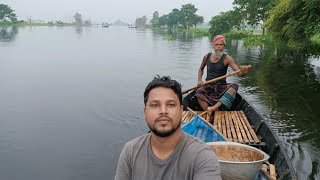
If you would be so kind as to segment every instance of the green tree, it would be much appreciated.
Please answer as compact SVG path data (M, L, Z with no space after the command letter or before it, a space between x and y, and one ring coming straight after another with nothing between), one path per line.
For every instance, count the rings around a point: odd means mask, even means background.
M175 27L179 25L180 18L181 14L180 16L180 10L175 8L175 9L172 10L168 15L167 19L167 23L168 27Z
M156 11L153 13L153 17L150 22L153 28L154 27L160 27L159 22L159 13L160 12Z
M84 26L92 26L92 22L89 18L87 21L86 19L83 23Z
M75 20L76 27L77 26L82 26L83 25L83 21L82 16L81 14L77 12L74 16Z
M195 25L194 22L195 24L195 19L197 19L197 15L195 14L198 9L193 5L191 4L185 4L184 6L183 4L180 10L180 15L179 22L183 27L188 28L193 27L191 26Z
M144 17L138 18L136 19L135 24L138 28L145 28L146 23L147 19L146 16L142 16Z
M160 17L159 18L159 25L160 27L163 26L167 25L168 21L168 15L164 15Z
M205 17L196 15L194 18L193 20L192 18L192 25L193 23L196 28L197 24L203 23L204 22L204 18Z
M276 0L234 0L233 5L234 3L234 9L245 23L254 26L261 24L263 29L263 35L265 32L264 23L268 16L267 12L273 7L274 7L275 1Z
M9 6L4 4L0 4L0 20L3 21L8 21L10 20L12 22L16 22L17 20L16 13L15 15L14 10L12 10Z
M277 0L276 5L270 12L270 15L268 19L266 24L270 33L278 40L283 44L291 48L300 49L304 49L310 45L310 38L314 36L315 34L320 33L320 24L319 26L320 18L319 14L320 10L320 5L319 0L303 0L305 1L297 0Z
M212 18L209 22L210 26L209 31L212 36L225 33L230 32L231 28L232 28L235 26L239 26L239 22L236 19L236 15L237 15L235 11L229 11L225 12L222 12L218 15L213 17Z

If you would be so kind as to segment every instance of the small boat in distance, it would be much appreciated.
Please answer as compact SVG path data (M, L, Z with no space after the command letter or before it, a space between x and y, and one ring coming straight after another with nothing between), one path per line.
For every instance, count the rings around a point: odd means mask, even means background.
M108 27L112 24L107 23L102 23L102 27Z
M128 24L128 27L131 28L136 28L138 27L132 24Z

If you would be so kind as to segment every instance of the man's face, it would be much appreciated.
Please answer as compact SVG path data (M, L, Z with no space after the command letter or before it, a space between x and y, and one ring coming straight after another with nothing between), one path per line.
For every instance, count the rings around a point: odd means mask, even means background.
M213 46L213 47L216 52L220 52L224 51L224 45L223 41L218 41L220 42L216 42Z
M144 112L146 121L151 131L156 135L161 137L165 137L169 136L174 133L178 128L179 130L182 117L183 107L180 103L179 99L172 89L163 87L158 87L151 90L148 95L148 99L145 106Z

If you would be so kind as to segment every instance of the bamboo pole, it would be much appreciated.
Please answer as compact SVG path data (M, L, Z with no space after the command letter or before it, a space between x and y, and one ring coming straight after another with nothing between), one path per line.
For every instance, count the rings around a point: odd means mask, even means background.
M218 77L210 80L203 83L202 86L206 85L210 83L212 83L218 81L222 79L224 79L230 76L232 76L241 72L240 68L239 70L234 71L234 72L227 74L223 76ZM186 90L182 91L182 94L184 94L188 92L197 88L202 87L200 86L195 86ZM247 65L247 66L250 70L251 66L251 65Z

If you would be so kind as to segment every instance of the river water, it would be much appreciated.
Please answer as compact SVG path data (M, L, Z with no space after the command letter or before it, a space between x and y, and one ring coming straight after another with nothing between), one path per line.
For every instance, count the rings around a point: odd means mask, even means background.
M172 41L164 39L168 32L136 29L110 26L109 28L94 27L88 28L62 27L38 27L0 28L0 180L19 180L23 179L42 180L62 180L113 179L119 155L125 142L148 131L143 114L143 92L146 85L156 75L169 75L183 84L183 90L196 85L198 67L204 54L211 51L209 37L197 37L190 33L169 32L174 37ZM286 151L295 167L299 179L320 179L320 173L320 120L319 104L320 100L320 61L317 57L285 54L277 57L275 47L244 47L242 41L228 39L226 52L242 65L250 64L254 67L245 78L229 77L227 81L238 83L242 94L261 114L285 143Z

